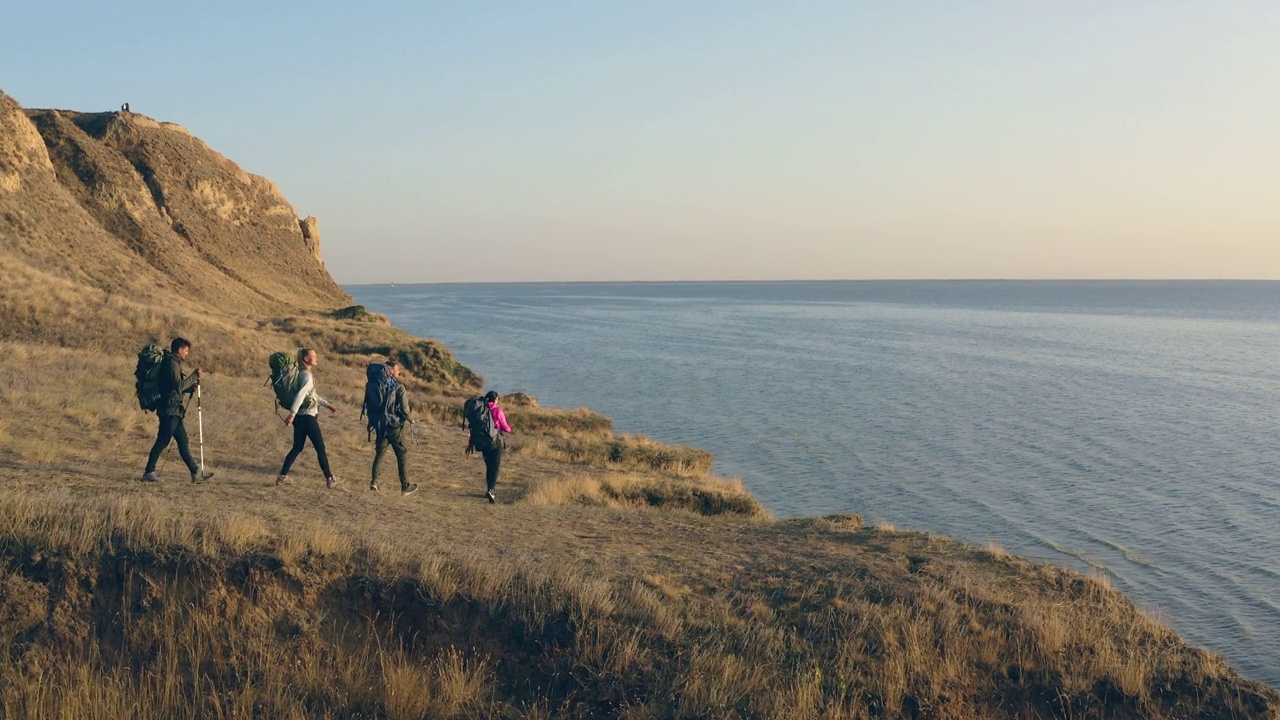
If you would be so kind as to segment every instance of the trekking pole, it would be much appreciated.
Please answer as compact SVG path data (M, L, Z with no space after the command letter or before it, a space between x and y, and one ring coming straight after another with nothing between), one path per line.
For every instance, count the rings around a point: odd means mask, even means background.
M202 479L205 475L204 469L205 469L203 449L203 434L202 415L201 392L201 385L197 379L196 388L197 407L198 415L198 430L200 461L200 476Z

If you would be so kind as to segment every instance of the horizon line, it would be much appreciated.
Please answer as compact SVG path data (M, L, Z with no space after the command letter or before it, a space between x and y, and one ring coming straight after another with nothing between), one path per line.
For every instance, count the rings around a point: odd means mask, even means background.
M338 282L339 286L499 285L530 285L675 284L788 284L811 283L909 283L913 282L944 283L1183 283L1275 283L1280 281L1274 278L1030 278L877 278L765 279L631 280L512 280L410 281Z

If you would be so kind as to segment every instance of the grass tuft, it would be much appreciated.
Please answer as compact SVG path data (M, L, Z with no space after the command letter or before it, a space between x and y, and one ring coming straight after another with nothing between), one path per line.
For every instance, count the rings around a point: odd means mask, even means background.
M526 498L528 502L546 506L579 505L636 508L644 507L681 510L707 515L733 514L761 518L769 517L768 513L743 487L739 479L702 478L698 479L668 478L631 474L608 474L601 476L576 474L540 480L532 486Z

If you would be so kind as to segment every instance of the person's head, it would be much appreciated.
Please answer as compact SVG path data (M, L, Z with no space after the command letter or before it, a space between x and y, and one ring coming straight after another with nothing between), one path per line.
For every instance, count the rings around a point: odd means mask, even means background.
M299 348L296 358L299 365L304 368L315 367L318 363L318 357L314 349L306 348Z
M180 337L176 337L171 341L170 352L182 359L186 359L190 352L191 343L187 340Z
M385 364L391 377L395 378L399 378L400 374L400 366L397 360L393 359L389 359Z
M486 401L490 403L496 403L499 397L499 395L496 391L490 390L485 396Z

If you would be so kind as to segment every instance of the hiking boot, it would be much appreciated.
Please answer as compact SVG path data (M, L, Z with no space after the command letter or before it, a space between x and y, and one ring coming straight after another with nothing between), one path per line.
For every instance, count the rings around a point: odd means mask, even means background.
M151 471L143 474L141 478L141 482L158 482L160 479L155 471Z
M369 486L370 491L379 492L380 488L377 482L373 480Z
M336 477L338 476L331 476L326 479L326 486L330 489L336 488L342 481Z
M191 472L191 483L198 483L209 479L213 477L215 473L211 472L198 472Z
M402 486L401 492L402 496L408 496L413 494L418 491L418 484L409 484Z
M492 490L487 490L485 494L487 499L490 504L496 504L496 496Z
M287 475L282 474L277 477L275 484L278 486L284 485L288 485L292 484L291 478Z

